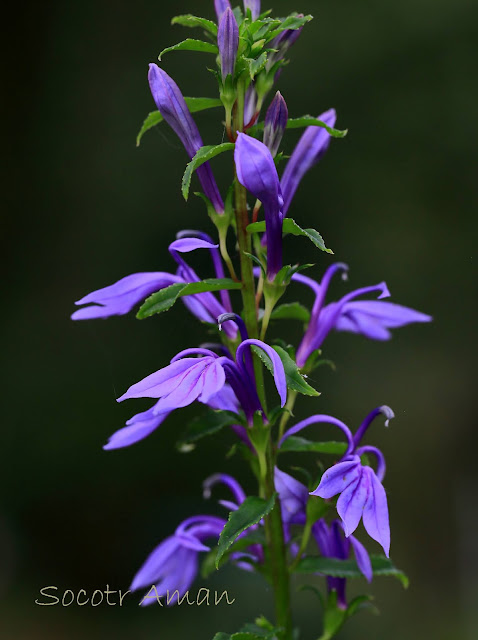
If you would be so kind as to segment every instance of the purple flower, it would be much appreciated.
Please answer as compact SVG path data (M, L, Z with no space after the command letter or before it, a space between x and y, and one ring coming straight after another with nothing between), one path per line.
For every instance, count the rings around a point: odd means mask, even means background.
M283 214L282 210L283 202L280 184L273 158L269 150L262 142L242 133L238 133L234 156L237 174L239 182L258 199L263 203L265 216L267 239L267 275L269 280L273 279L282 266L282 228Z
M218 538L226 522L223 518L204 515L189 518L179 525L174 534L166 539L151 553L135 576L130 587L131 591L154 586L156 589L139 603L143 606L157 602L156 594L161 597L166 597L169 605L175 604L183 597L192 584L198 572L198 557L200 552L206 552L210 550L203 542L209 538ZM177 600L173 599L177 590Z
M287 123L288 115L288 111L286 103L280 92L278 90L266 114L263 141L270 151L272 156L275 157L279 148Z
M156 403L149 409L135 415L126 422L126 426L120 429L111 435L107 444L102 447L106 450L111 450L125 447L136 443L150 435L155 429L161 425L171 412L170 410L161 412L161 406ZM210 397L205 404L213 410L223 410L237 413L240 409L237 399L230 386L226 384L219 393ZM245 429L242 425L231 425L231 429L247 444L250 442Z
M256 20L259 17L260 13L260 9L261 5L260 0L244 0L243 5L244 3L244 9L246 13L249 8L252 16L252 20Z
M226 356L220 356L208 349L187 349L179 353L171 360L171 364L148 376L141 381L133 385L117 400L120 402L126 399L143 397L160 398L152 410L155 416L188 405L197 400L207 404L222 390L227 381L233 390L248 420L252 424L253 413L262 410L253 379L250 373L247 355L252 345L260 347L272 360L274 380L281 399L281 407L285 404L287 393L285 373L281 360L273 349L261 341L253 339L246 339L238 347L236 353L236 361Z
M319 286L314 280L300 274L295 274L292 278L309 286L314 292L316 296L311 315L309 325L297 351L296 361L299 367L303 367L311 353L320 347L328 334L333 329L358 333L375 340L388 340L391 336L389 329L396 328L416 322L428 322L432 319L429 315L398 305L380 300L391 295L383 281L377 285L361 288L353 291L343 297L337 302L324 306L327 289L334 274L340 271L346 273L348 269L347 265L340 263L335 263L327 269ZM357 297L378 292L378 300L356 301Z
M334 520L329 527L323 518L321 519L312 526L312 532L320 551L321 555L328 558L334 558L345 560L349 558L351 549L353 549L359 570L370 583L373 576L371 563L369 555L364 546L352 535L344 538L342 525L338 520ZM339 608L346 609L347 605L345 594L346 584L346 578L327 577L327 584L329 593L334 590L337 592L337 603Z
M390 532L387 499L382 483L386 469L384 457L380 450L372 446L358 447L360 441L372 421L380 414L386 415L386 427L390 419L394 417L393 411L387 406L383 405L373 410L365 419L354 438L346 425L332 416L322 415L313 416L299 423L287 431L279 443L313 423L328 422L339 427L346 434L348 446L343 458L324 473L318 487L310 494L329 499L338 494L337 511L343 522L345 534L348 538L355 530L361 519L368 534L382 546L387 557L389 556L390 540ZM374 455L378 463L376 473L371 467L362 465L360 455L370 453Z
M281 185L284 201L283 212L285 216L290 206L293 197L305 173L315 165L325 153L330 143L330 136L324 128L313 126L309 126L305 131L301 137L288 161L281 179ZM336 118L336 113L334 109L330 109L317 117L325 123L329 126L333 128Z
M176 276L168 272L145 273L133 274L122 279L114 284L91 293L74 304L81 305L90 305L75 312L72 316L73 320L104 318L116 315L123 315L127 313L139 302L145 299L148 295L172 284L179 283L199 282L200 278L184 260L180 254L199 249L209 249L217 278L224 278L224 271L217 246L207 234L189 230L178 233L179 239L170 244L169 249L172 256L179 266ZM186 307L201 321L215 324L217 316L231 310L231 302L227 291L220 291L221 304L212 292L208 292L184 297L183 301ZM226 329L226 334L232 339L236 338L237 331L235 327L229 325Z
M218 21L220 21L224 13L228 7L230 10L231 6L229 0L214 0L215 9Z
M218 45L221 62L221 70L223 82L228 75L234 75L234 71L239 41L239 31L236 19L232 10L229 6L224 12L220 20L218 30Z
M235 502L224 500L219 500L219 504L232 511L237 510L242 503L247 498L240 484L230 475L222 473L216 473L207 478L203 483L203 497L208 500L211 496L211 490L213 486L220 483L226 485L233 495Z
M184 146L191 159L203 145L199 131L190 113L179 88L169 75L155 64L150 64L148 76L151 92L158 109L165 120L177 134ZM196 171L206 196L208 197L217 213L222 214L224 210L224 204L220 194L209 163L203 163Z
M305 524L306 520L306 507L309 497L309 493L306 487L300 482L288 474L275 467L274 472L274 483L280 499L282 520L285 526L293 524Z
M78 305L92 305L80 309L74 312L71 317L74 320L105 318L117 315L123 315L127 313L139 302L145 299L148 295L174 283L183 282L183 279L179 276L163 272L134 273L121 279L114 284L92 292L74 303Z
M179 266L177 273L185 282L199 282L200 279L191 267L186 263L181 254L204 248L209 249L211 254L217 278L224 278L224 271L218 249L218 245L214 245L211 238L203 232L189 230L178 233L178 239L169 245L169 250L173 258ZM232 310L228 290L220 291L221 301L220 303L212 292L206 292L185 297L183 301L187 308L202 321L215 324L218 316ZM228 325L225 330L226 335L231 339L235 339L237 332L235 327Z

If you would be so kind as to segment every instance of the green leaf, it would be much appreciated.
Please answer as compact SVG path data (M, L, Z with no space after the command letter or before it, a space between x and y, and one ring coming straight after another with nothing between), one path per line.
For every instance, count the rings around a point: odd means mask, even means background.
M248 58L244 58L248 68L251 80L253 80L256 75L264 68L267 61L267 54L268 53L264 52L255 59Z
M231 639L231 635L227 633L223 632L219 632L217 633L216 633L213 639L214 640L229 640Z
M374 614L377 615L380 613L376 606L372 603L373 597L369 595L360 595L353 599L350 603L347 609L347 618L349 618L360 611L365 609Z
M276 495L275 493L269 500L253 496L248 498L241 504L237 510L230 513L229 518L219 538L218 547L216 558L216 567L219 566L220 559L241 533L258 522L270 512L274 506Z
M324 241L319 232L313 229L302 229L292 218L284 218L283 223L283 235L289 234L306 237L313 242L314 245L323 251L332 254L334 253L330 249L326 248ZM246 229L248 233L260 233L266 231L265 221L259 221L248 225Z
M301 236L306 237L313 242L314 245L323 251L331 254L333 253L330 249L326 248L324 241L320 234L315 230L310 228L308 229L302 229L293 219L289 218L285 218L283 221L283 231L284 235L289 233L295 236Z
M292 14L282 21L281 26L268 33L268 40L271 40L285 30L296 30L302 27L307 23L313 19L313 15L300 16L297 14Z
M309 310L298 302L293 302L280 305L274 309L271 315L271 319L275 320L280 319L291 319L298 320L304 323L308 323L310 318L310 314Z
M235 416L229 412L223 411L210 412L202 416L197 417L190 422L177 445L180 448L196 442L204 437L217 433L225 427L234 424L240 424L243 419L239 416Z
M193 158L188 164L184 173L182 181L182 193L185 200L188 199L190 184L193 172L200 166L212 158L223 152L234 149L234 143L223 143L218 145L210 145L201 147Z
M218 29L217 25L213 22L209 20L199 17L194 16L191 14L184 14L186 15L175 16L171 21L171 25L177 24L186 27L194 28L197 27L203 28L214 36L217 36Z
M309 556L301 559L295 571L299 573L322 573L329 576L344 578L351 578L364 577L359 569L355 560L340 560L336 558L316 557ZM401 571L395 567L389 559L383 556L377 556L373 555L371 559L373 574L377 576L391 576L397 578L406 589L409 583L408 577Z
M321 394L308 384L303 377L294 361L282 347L278 346L273 347L281 359L285 372L287 387L304 395L313 396L318 396ZM253 350L264 363L271 373L273 372L273 365L268 355L256 346L252 346Z
M301 128L311 126L315 126L324 128L332 137L339 138L344 138L347 134L349 130L340 130L333 128L329 126L324 122L318 119L308 115L297 118L289 118L287 122L287 128L292 129Z
M172 307L178 298L187 295L195 294L210 291L214 291L240 289L243 285L227 278L221 279L207 279L202 281L190 283L176 283L164 288L148 297L139 310L136 317L139 319L143 319L167 310Z
M246 228L246 229L249 234L265 232L266 228L265 221L259 221L249 224Z
M215 44L199 40L193 39L188 39L166 48L160 53L158 57L160 62L163 55L168 52L180 50L191 51L196 51L209 53L218 54L218 48Z
M319 601L320 605L324 608L324 601L323 596L319 589L316 586L308 584L304 584L306 585L301 585L298 589L298 591L311 591L316 596Z
M185 97L184 99L191 113L197 112L216 107L222 106L222 101L218 98L209 98ZM145 119L136 139L136 146L139 146L142 136L150 129L163 121L163 117L159 111L153 111Z
M155 111L148 114L148 115L144 121L136 139L136 146L139 146L142 136L150 129L160 123L164 119L159 111Z
M343 455L347 448L347 444L345 443L333 441L325 442L314 442L298 436L289 436L283 443L279 450L281 452L309 452L326 454Z

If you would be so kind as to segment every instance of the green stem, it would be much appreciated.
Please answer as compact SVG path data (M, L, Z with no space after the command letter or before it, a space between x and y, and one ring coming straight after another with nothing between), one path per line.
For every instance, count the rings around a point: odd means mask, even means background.
M282 416L279 425L279 429L278 440L279 442L284 434L286 425L292 414L293 409L297 398L298 392L289 389L287 402L284 408L286 409Z
M274 301L270 298L266 297L265 302L264 314L262 319L260 339L264 340L268 327L271 315L275 305Z
M239 280L237 276L229 254L227 248L226 239L227 231L220 230L219 234L220 252L223 259L227 266L232 279L237 282Z
M265 529L270 561L271 579L274 592L276 618L278 626L284 629L280 637L284 640L292 640L292 619L290 601L290 579L286 559L286 551L284 541L280 502L277 497L273 510L265 519ZM275 461L270 440L266 452L267 470L265 492L265 498L269 498L275 493L274 476Z
M295 558L289 567L289 571L292 572L296 569L307 547L310 538L312 527L313 522L307 522L304 528L300 545L299 550Z

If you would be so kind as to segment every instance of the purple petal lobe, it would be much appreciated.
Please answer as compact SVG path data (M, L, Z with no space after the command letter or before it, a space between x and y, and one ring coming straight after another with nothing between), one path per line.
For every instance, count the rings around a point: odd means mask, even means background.
M283 521L287 523L305 523L305 512L309 493L307 487L293 477L275 467L274 472L274 482L276 490L279 495L282 511Z
M284 201L283 213L286 215L291 203L293 197L305 173L319 161L326 151L330 142L330 136L324 128L311 126L306 129L295 148L287 164L281 179L281 184ZM331 109L318 116L318 119L326 123L328 126L333 127L336 120L336 113L334 109Z
M150 294L174 283L183 281L181 277L163 272L135 273L125 277L111 285L95 291L74 303L80 305L91 304L100 306L92 306L79 309L70 317L74 320L104 318L116 315L123 315L127 313L139 302L143 300Z
M287 398L287 389L286 378L283 364L276 351L262 341L254 339L249 339L242 342L239 346L236 353L236 358L240 363L244 354L244 350L250 346L248 345L254 345L259 347L268 355L272 362L273 368L273 373L275 384L281 400L281 407L285 405Z
M368 582L372 582L373 574L372 567L370 557L367 551L363 545L352 534L348 538L353 548L358 567Z
M386 493L382 485L371 468L367 467L367 474L369 477L369 493L363 514L363 522L367 533L383 547L386 556L389 557L390 541L390 532L388 508Z
M357 527L362 517L365 504L368 496L369 484L366 474L360 473L359 477L342 492L337 502L337 511L343 522L345 533L347 537L353 533Z
M311 495L316 495L325 499L329 499L339 493L343 492L350 484L355 482L360 477L360 459L356 455L350 460L338 463L324 472L318 487L315 491L311 492Z
M154 414L154 407L147 411L137 414L127 421L126 426L112 434L103 449L110 450L129 446L143 439L152 433L165 419L170 413Z
M167 366L148 376L139 382L131 386L125 394L118 398L118 403L129 398L149 397L158 398L167 393L170 393L181 381L185 373L198 365L198 358L184 358ZM206 358L200 360L200 364L204 367Z

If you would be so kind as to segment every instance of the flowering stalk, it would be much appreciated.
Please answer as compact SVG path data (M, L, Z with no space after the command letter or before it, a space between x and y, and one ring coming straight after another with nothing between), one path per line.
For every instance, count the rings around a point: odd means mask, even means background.
M171 590L179 603L193 583L202 557L206 557L203 567L230 561L238 570L259 571L270 581L274 595L276 623L261 618L241 630L241 635L293 640L293 628L290 595L291 576L300 571L325 582L322 640L331 639L367 598L347 602L345 575L372 579L376 568L366 549L353 535L361 521L370 538L383 549L378 569L407 581L389 560L390 538L389 508L384 486L385 458L380 448L360 442L374 420L382 413L388 422L394 413L384 404L373 410L353 433L344 421L318 412L288 428L288 424L300 395L310 396L313 402L320 393L308 383L307 375L319 368L330 331L357 333L374 340L391 339L391 329L432 320L430 316L382 299L391 296L385 283L355 289L333 302L327 302L329 283L338 274L346 275L348 267L342 262L326 265L320 282L300 271L313 265L284 264L283 239L288 234L310 239L318 250L328 251L318 231L304 228L287 216L302 178L324 155L333 139L346 133L335 129L336 113L331 108L316 119L306 116L289 122L286 102L278 91L260 122L261 106L286 62L285 57L311 17L295 13L277 21L261 13L260 1L244 1L242 11L227 0L214 0L217 22L189 15L178 16L173 22L206 30L208 42L189 39L165 50L183 49L216 54L219 99L184 98L175 81L159 66L151 63L148 78L157 111L148 116L140 135L164 119L181 141L190 159L183 178L182 193L187 200L191 180L197 175L210 218L216 227L217 238L200 230L181 230L168 248L177 269L172 273L160 271L134 273L79 299L74 321L125 315L138 305L137 318L144 319L170 309L180 297L190 313L216 335L216 341L186 346L167 363L129 387L117 400L155 399L151 407L132 416L103 446L107 451L134 445L159 428L172 412L199 402L208 412L189 427L180 441L180 451L190 452L198 441L226 426L257 481L257 496L246 496L237 479L217 471L203 483L205 499L218 484L232 494L218 503L230 516L202 515L189 516L150 554L133 579L131 590L154 588L155 596L148 590L140 604L152 604L155 598L174 605ZM321 465L326 470L306 486L281 468L283 452L305 451L332 453L336 462ZM228 142L205 146L191 112L223 104ZM314 443L296 435L307 427L329 423L340 429L346 442ZM231 183L224 203L210 163L216 155L232 152ZM282 171L280 147L288 126L307 127ZM269 338L281 319L300 319L305 333L295 346L286 334ZM277 306L286 289L305 292L304 284L315 296L310 310L296 302ZM210 272L201 277L190 266L190 253L203 249L210 254ZM227 241L231 226L236 234L236 254L228 252ZM275 392L266 394L264 367L272 374ZM233 296L240 288L242 307ZM236 636L220 632L220 640ZM223 260L231 277L226 279Z

